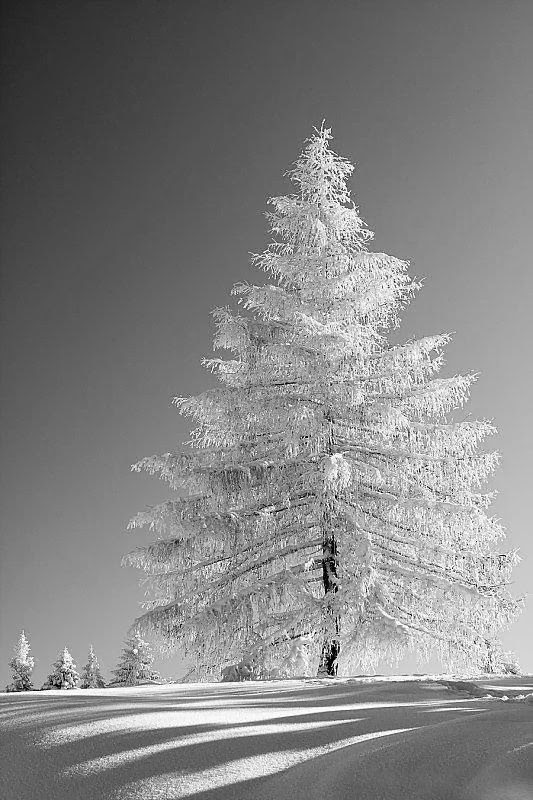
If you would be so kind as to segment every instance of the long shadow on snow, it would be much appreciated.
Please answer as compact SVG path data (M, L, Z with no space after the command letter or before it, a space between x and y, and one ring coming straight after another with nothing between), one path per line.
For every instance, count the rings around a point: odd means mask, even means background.
M334 796L340 800L385 800L485 800L489 798L533 798L533 761L523 754L518 761L516 751L523 751L524 743L531 741L531 713L525 706L506 706L487 703L486 708L472 715L448 716L430 725L381 739L358 743L343 750L319 755L310 761L287 768L271 776L238 780L233 784L187 794L168 794L169 797L192 797L196 800L299 800Z
M442 690L443 700L439 703L433 689L422 693L419 683L416 688L417 700L409 699L409 686L388 684L365 686L352 685L348 692L345 684L292 689L272 690L266 698L262 688L230 687L222 694L199 690L185 698L178 693L100 696L39 698L40 709L33 726L33 737L45 733L50 726L68 729L76 725L125 718L132 715L157 714L164 727L166 712L176 715L176 725L169 719L169 727L98 733L75 741L58 744L47 750L45 759L35 759L34 768L38 770L42 796L92 798L109 797L113 791L133 781L178 774L185 776L216 768L243 758L332 745L349 736L436 724L435 714L420 714L429 707L446 709L450 695ZM179 714L220 709L268 712L269 705L275 712L271 717L248 721L220 724L179 725ZM67 776L63 773L79 764L97 759L110 759L109 765L95 765L103 771ZM312 706L311 713L280 715L280 711ZM186 737L203 733L209 740L187 743ZM325 723L311 730L301 730L296 727L301 724ZM28 761L27 787L33 784L31 773L33 758ZM276 724L276 731L258 734L256 730ZM19 799L34 797L19 786ZM219 738L230 727L232 738ZM251 725L255 728L254 734L242 736ZM383 709L373 704L371 694L375 703L391 703ZM343 705L354 705L349 709L335 708ZM455 705L469 703L453 699ZM140 748L147 748L144 752L132 754ZM357 709L358 702L366 707ZM45 790L47 782L52 791ZM212 703L213 698L222 702Z
M400 728L416 728L441 724L434 715L420 714L424 707L419 705L365 709L362 717L358 714L357 709L317 711L310 714L293 715L231 725L232 738L216 738L218 732L226 730L228 726L218 725L195 727L195 732L211 733L210 740L188 744L179 740L191 732L190 728L175 728L164 731L143 731L111 737L105 734L103 744L83 742L83 758L76 743L62 748L61 768L114 753L125 755L138 748L165 747L164 751L140 753L132 760L113 762L100 773L66 778L60 781L63 796L92 797L104 790L110 793L128 783L167 775L191 775L223 767L235 760L268 754L282 754L287 751L303 751L314 748L333 745L348 737L372 733L383 733ZM325 727L318 727L311 730L298 730L295 725L302 722L307 725L317 722L327 723ZM285 730L258 734L256 730L272 724L284 726ZM254 734L243 737L238 732L245 734L250 725L255 726Z

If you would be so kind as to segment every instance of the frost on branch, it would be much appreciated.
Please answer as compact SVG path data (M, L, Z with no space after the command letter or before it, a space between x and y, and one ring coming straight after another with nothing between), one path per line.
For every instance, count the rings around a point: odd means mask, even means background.
M188 449L143 459L133 469L161 477L175 493L174 498L139 513L129 527L148 527L158 538L125 556L125 563L145 570L146 610L136 623L138 630L157 633L166 645L183 649L195 662L192 679L212 679L230 675L345 674L372 667L383 657L395 662L410 648L425 656L434 650L446 665L479 669L486 661L487 641L496 641L498 630L512 621L521 606L507 591L517 554L499 551L504 529L487 512L492 496L482 488L498 463L498 454L480 450L483 440L495 431L491 422L453 417L464 404L476 375L438 377L449 334L439 334L393 346L387 337L420 284L410 277L406 261L368 249L372 236L351 200L346 181L354 167L329 149L330 131L323 127L312 135L289 175L296 193L270 199L267 217L275 240L251 262L273 281L267 284L240 283L232 290L241 310L215 309L215 348L227 351L228 356L203 360L219 382L211 389L194 397L176 398L176 406L194 422Z

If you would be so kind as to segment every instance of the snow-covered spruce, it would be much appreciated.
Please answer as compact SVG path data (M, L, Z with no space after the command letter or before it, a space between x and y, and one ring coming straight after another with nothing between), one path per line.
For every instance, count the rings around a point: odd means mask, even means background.
M142 639L140 634L136 632L126 640L119 663L116 669L112 671L114 678L111 685L118 685L131 686L155 680L159 680L159 673L153 669L153 663L154 657L150 645Z
M6 692L28 691L34 689L31 678L34 666L34 660L30 653L30 646L25 634L24 630L22 630L14 650L15 655L9 662L9 666L12 671L12 682L6 688Z
M84 689L91 688L102 688L105 686L105 682L101 674L97 658L92 645L90 645L87 664L83 668L81 679L80 688Z
M490 421L454 420L452 412L465 404L474 375L438 378L447 333L398 344L389 343L385 335L398 327L400 312L420 285L409 276L407 262L367 248L372 236L350 198L346 183L354 167L329 149L330 131L323 127L311 137L289 175L298 192L271 199L267 216L275 241L252 262L272 277L272 285L237 284L232 290L245 312L217 309L214 347L232 351L234 358L204 360L221 385L191 398L176 398L176 405L197 423L188 450L144 458L132 468L160 476L177 495L136 515L129 527L149 526L159 539L126 555L124 562L145 570L150 599L137 623L141 631L158 632L169 645L184 649L196 662L191 679L214 679L227 665L250 661L267 674L290 661L293 640L301 640L308 654L297 659L330 676L371 668L382 657L394 662L409 648L426 655L435 650L446 667L478 671L487 661L487 646L521 609L507 589L518 554L498 549L505 531L487 512L492 496L480 490L498 463L497 453L479 451L478 444L495 430Z
M52 666L53 670L41 688L44 690L55 689L71 689L76 688L79 680L79 675L75 664L71 655L66 646Z

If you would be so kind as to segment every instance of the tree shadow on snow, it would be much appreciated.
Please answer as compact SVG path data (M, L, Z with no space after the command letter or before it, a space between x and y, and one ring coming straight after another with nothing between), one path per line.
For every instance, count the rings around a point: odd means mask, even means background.
M311 784L301 798L325 796L314 793L332 768L339 783L339 765L360 758L368 764L385 753L389 763L397 757L398 781L409 784L415 774L428 728L449 747L443 747L444 759L454 741L461 741L461 730L470 730L473 718L482 721L493 706L476 698L459 699L446 689L425 684L383 682L374 684L298 684L294 687L259 684L196 687L176 686L176 690L68 696L28 697L2 706L12 717L3 716L3 728L9 731L9 744L3 761L25 758L24 768L12 775L18 800L48 797L57 800L111 798L190 798L213 800L297 797L293 786L306 787L313 773ZM365 775L385 775L382 767L373 771L357 769L346 776L345 797L379 797L375 786L365 788ZM476 745L480 757L496 744L481 725ZM453 757L466 763L466 746ZM430 797L438 800L438 786ZM416 748L408 744L416 736Z

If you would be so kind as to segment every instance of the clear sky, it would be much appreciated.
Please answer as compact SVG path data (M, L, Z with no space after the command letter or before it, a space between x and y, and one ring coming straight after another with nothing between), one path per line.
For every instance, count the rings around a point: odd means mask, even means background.
M58 651L66 644L81 668L92 642L106 676L115 665L128 627L139 612L139 572L120 568L122 553L150 539L149 533L125 533L126 522L137 511L168 496L163 483L128 470L142 456L174 449L188 437L188 423L169 405L172 396L193 394L214 384L199 360L212 352L212 307L228 304L233 282L256 279L247 257L266 246L265 200L291 190L282 176L313 129L324 117L334 130L334 149L358 164L352 187L363 216L376 233L375 248L412 261L412 273L425 277L425 286L404 316L403 338L455 331L443 374L480 371L468 410L473 416L494 418L500 432L494 444L503 454L502 466L493 481L500 494L492 509L508 527L507 548L520 548L524 559L516 571L515 593L526 593L532 584L531 479L533 374L531 365L533 280L531 253L533 162L533 3L529 0L258 0L228 1L112 0L108 2L3 2L1 297L2 428L1 459L0 684L9 680L7 663L21 627L26 630L36 660L35 683L41 683ZM523 668L533 672L532 604L504 638L504 645L518 652ZM180 656L159 662L165 676L183 674Z

